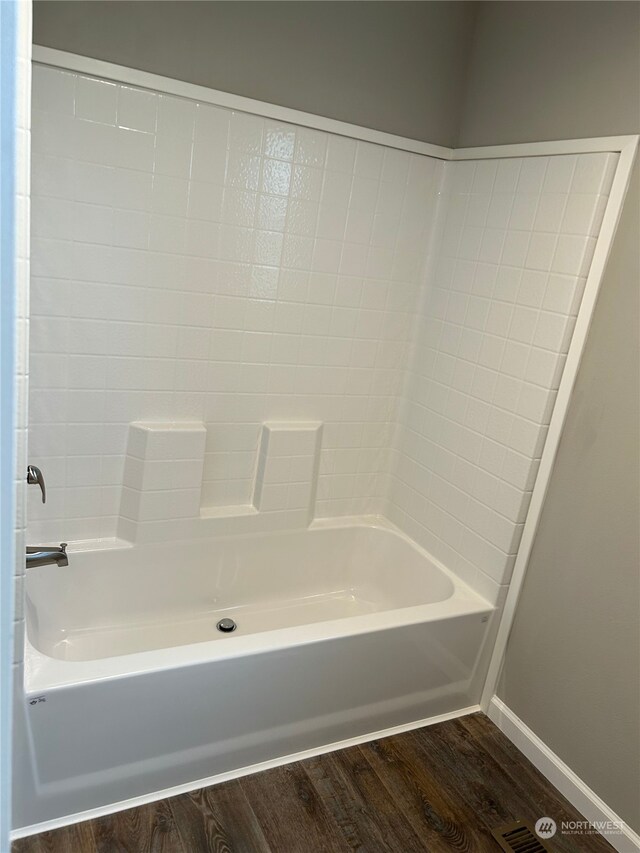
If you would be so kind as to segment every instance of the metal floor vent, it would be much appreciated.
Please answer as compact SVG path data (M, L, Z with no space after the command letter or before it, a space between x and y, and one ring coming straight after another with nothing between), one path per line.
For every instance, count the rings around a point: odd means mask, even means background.
M518 821L492 830L492 834L502 849L508 853L543 853L550 850L534 831L531 825L522 821Z

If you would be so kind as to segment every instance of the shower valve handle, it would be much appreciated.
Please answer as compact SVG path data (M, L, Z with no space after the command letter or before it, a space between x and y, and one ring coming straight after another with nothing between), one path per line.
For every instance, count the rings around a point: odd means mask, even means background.
M27 484L36 484L40 487L42 495L42 503L46 503L46 489L44 477L41 470L36 466L30 464L27 468Z

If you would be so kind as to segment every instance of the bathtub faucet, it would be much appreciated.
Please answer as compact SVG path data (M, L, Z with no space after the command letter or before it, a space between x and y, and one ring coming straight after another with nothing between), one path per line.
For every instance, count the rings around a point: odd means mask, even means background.
M47 565L56 563L59 566L68 566L68 557L66 551L67 543L61 543L59 547L43 546L27 546L26 551L26 564L27 568Z

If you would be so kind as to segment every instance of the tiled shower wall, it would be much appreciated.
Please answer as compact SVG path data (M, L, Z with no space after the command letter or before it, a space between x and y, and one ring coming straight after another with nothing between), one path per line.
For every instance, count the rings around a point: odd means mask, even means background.
M16 523L14 590L13 656L17 666L13 697L19 700L22 681L20 667L23 656L24 636L24 557L27 529L27 499L25 485L27 461L27 405L29 374L29 350L30 234L28 225L30 214L30 175L29 160L31 133L30 95L32 70L31 55L32 14L30 4L18 4L18 19L16 90L18 96L16 101L15 176L15 287L16 324L15 333L15 432L16 450L15 473Z
M605 153L450 163L446 167L442 232L417 323L414 345L394 445L388 516L433 554L478 589L495 598L496 586L508 582L514 563L556 395L618 156Z
M168 495L154 492L134 452L124 473L129 429L151 432L177 420L196 437L206 428L205 460L190 459L198 483L181 469L181 493L194 511L230 530L229 518L280 508L296 493L295 523L316 517L382 513L493 601L510 577L556 394L617 158L609 153L449 163L181 99L42 67L34 68L33 213L30 459L44 468L50 491L46 507L30 494L29 533L35 540L135 538L135 520L145 519L148 536L171 535ZM292 449L269 465L269 496L254 493L260 436L277 432L284 443L294 440L295 425L313 432L320 451L317 484L312 451L303 459ZM173 471L174 457L156 463Z
M405 368L408 342L443 163L429 158L36 65L33 84L33 230L30 459L45 471L50 496L44 507L32 491L29 503L30 536L35 540L90 539L116 535L128 426L131 421L196 421L206 424L207 438L201 500L202 508L250 505L261 425L269 421L324 422L315 512L323 516L381 511L387 485L390 441Z

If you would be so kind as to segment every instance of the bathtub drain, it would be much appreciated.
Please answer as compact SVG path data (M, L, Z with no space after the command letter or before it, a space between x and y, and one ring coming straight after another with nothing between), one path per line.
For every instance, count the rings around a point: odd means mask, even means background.
M234 620L227 618L223 618L218 622L216 626L218 630L224 633L230 633L236 630L237 626Z

